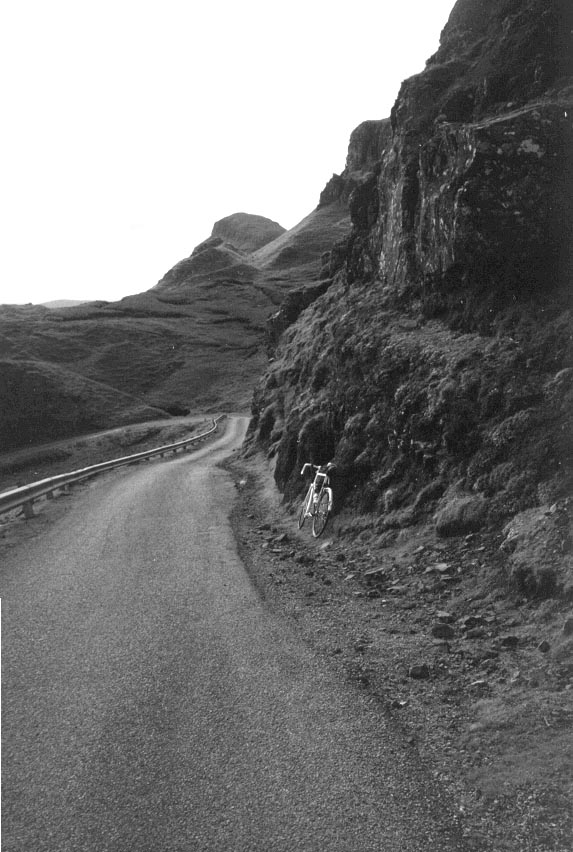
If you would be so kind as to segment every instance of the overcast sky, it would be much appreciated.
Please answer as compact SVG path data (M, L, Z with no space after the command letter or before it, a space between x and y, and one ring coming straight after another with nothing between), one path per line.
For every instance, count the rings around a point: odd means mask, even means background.
M361 121L388 116L402 80L424 69L425 60L436 50L454 0L288 0L124 0L5 0L0 13L0 62L3 92L0 303L42 302L57 299L115 299L153 287L165 272L210 234L214 221L239 211L267 216L289 229L313 209L328 178L343 171L350 133Z

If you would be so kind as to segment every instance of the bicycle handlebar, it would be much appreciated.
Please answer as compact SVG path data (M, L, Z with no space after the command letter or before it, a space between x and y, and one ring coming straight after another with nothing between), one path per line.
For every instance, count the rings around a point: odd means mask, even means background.
M337 466L332 462L330 462L325 465L316 465L309 463L305 463L301 471L301 476L304 475L309 468L315 471L319 471L327 473L334 469Z

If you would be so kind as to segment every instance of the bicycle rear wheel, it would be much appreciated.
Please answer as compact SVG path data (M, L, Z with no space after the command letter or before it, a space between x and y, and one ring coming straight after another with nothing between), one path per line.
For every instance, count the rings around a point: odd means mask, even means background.
M320 497L313 519L313 537L319 537L326 527L329 515L329 510L330 500L328 492L324 490Z
M306 494L300 509L298 520L298 525L299 529L303 527L306 517L312 496L312 484L308 490Z

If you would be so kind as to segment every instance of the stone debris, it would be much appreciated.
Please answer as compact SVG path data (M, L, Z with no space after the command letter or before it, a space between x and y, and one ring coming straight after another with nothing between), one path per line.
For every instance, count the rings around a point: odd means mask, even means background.
M437 622L432 626L431 631L432 634L435 638L447 640L455 638L456 633L455 629L449 624L442 622Z
M436 614L436 618L441 622L448 624L455 622L456 618L452 613L443 610L439 610Z
M519 644L520 640L518 636L514 635L504 635L506 636L500 637L499 642L502 648L507 649L515 649Z
M408 673L410 678L415 679L426 679L430 677L430 667L426 663L410 666Z
M487 632L484 628L480 627L475 627L468 630L465 634L466 638L472 640L485 638L487 636Z

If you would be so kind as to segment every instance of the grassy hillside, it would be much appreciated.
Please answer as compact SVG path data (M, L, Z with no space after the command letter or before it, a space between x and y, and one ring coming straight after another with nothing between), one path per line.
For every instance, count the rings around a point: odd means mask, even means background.
M210 238L196 248L191 256L177 263L153 289L115 302L84 303L63 308L36 306L0 306L0 356L3 365L0 380L0 445L3 449L141 420L200 411L249 409L254 385L266 367L266 322L290 290L310 286L321 277L321 257L335 241L349 232L350 222L347 204L337 200L313 212L289 232L264 217L236 214L216 223Z
M0 412L0 429L3 450L53 439L58 437L106 427L110 422L119 425L129 422L139 422L165 416L165 412L151 406L134 396L115 389L107 384L91 380L59 365L37 360L13 360L1 359L0 364L0 397L2 401Z

